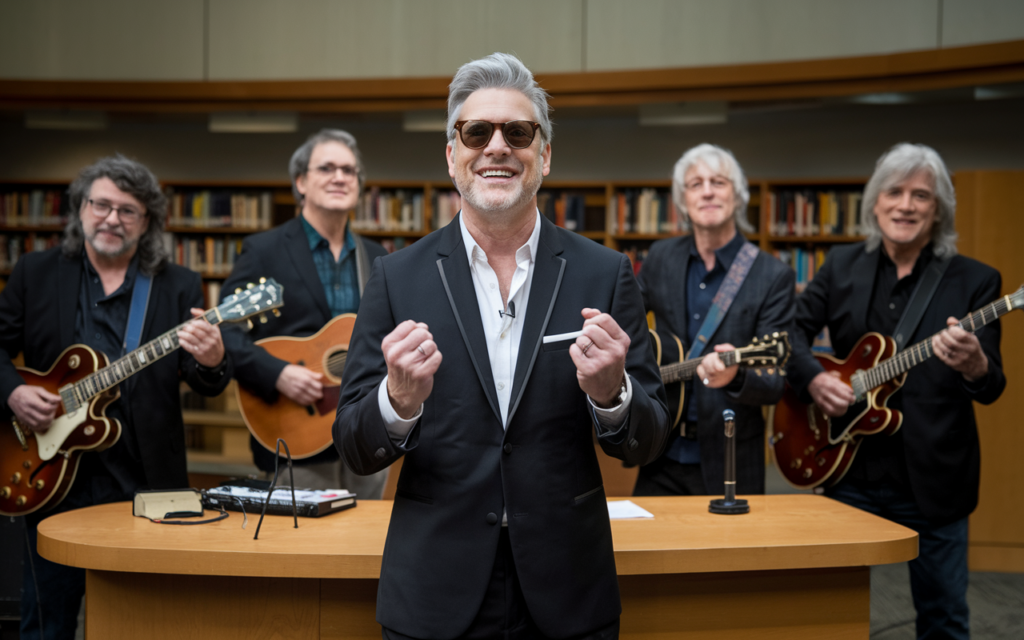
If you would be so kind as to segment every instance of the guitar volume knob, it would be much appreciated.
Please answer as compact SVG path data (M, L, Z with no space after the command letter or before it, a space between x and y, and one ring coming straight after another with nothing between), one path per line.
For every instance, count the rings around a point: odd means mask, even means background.
M809 478L808 479L812 476L813 472L811 468L809 467L805 469L803 474L805 478Z
M45 487L45 483L43 479L37 479L34 486L36 490L41 490Z
M9 486L4 486L0 491L0 498L7 499L11 497L12 491Z
M16 485L20 483L21 477L22 477L20 472L15 472L12 476L12 483Z
M27 498L24 496L20 496L15 501L16 505L20 507L25 505L27 502Z

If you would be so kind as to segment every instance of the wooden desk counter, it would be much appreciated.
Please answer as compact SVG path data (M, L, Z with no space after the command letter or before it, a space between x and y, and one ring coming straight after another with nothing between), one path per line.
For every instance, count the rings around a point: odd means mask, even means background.
M300 518L297 530L289 517L266 517L258 541L253 539L258 513L243 531L240 512L218 523L195 526L160 525L132 516L130 503L104 505L53 516L39 525L39 552L49 560L87 569L87 632L90 638L381 638L374 616L377 579L392 502L364 501L352 509L318 519ZM612 526L623 601L622 637L738 638L868 638L869 623L870 565L902 562L917 556L917 536L913 531L823 497L810 495L750 496L751 513L743 516L709 515L707 497L631 498L656 516L653 520L613 521Z

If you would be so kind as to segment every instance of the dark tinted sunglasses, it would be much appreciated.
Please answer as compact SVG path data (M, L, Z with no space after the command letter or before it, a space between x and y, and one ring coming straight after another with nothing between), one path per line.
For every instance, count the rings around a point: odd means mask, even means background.
M492 137L495 127L500 128L505 142L511 147L517 149L523 149L531 146L540 123L520 120L503 123L496 123L475 120L473 121L457 121L454 126L459 132L462 143L469 149L480 149L486 146Z

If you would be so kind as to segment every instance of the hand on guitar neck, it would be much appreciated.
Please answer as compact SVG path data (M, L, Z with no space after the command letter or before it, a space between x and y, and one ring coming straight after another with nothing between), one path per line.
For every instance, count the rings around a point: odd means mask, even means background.
M959 326L959 321L953 317L948 317L947 322L948 329L933 336L932 341L932 348L938 358L948 366L961 374L969 381L975 381L986 375L988 368L988 359L984 352L976 335L966 331Z
M738 371L739 365L726 366L717 354L735 350L734 346L728 343L716 344L713 352L705 355L696 370L696 377L710 388L723 388L733 381Z
M16 387L9 396L7 403L20 423L36 432L43 433L48 429L54 418L60 402L60 396L52 393L40 386L23 384Z
M199 364L209 368L213 368L219 365L224 359L225 351L219 326L214 325L204 319L205 310L197 308L189 309L194 319L180 327L177 333L179 344L185 351L192 355Z
M288 363L280 373L275 385L278 391L291 400L303 406L313 405L319 400L323 398L323 374L312 371L304 366Z

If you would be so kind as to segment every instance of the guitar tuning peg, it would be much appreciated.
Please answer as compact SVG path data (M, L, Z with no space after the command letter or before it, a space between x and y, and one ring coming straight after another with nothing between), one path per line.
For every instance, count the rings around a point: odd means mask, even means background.
M266 278L264 277L259 278L259 284L263 284L266 282Z
M261 324L263 324L267 323L268 319L266 315L262 313L260 314L259 315L259 320Z
M252 320L250 319L246 319L247 328L250 332L252 330L254 326Z
M235 294L239 294L242 293L243 289L241 288L236 288L234 291Z
M756 336L752 338L752 343L755 345L759 344L759 340Z
M254 288L255 284L251 282L246 285L246 289L250 289Z
M276 308L272 310L273 315L276 317L281 317L281 313L279 309Z

